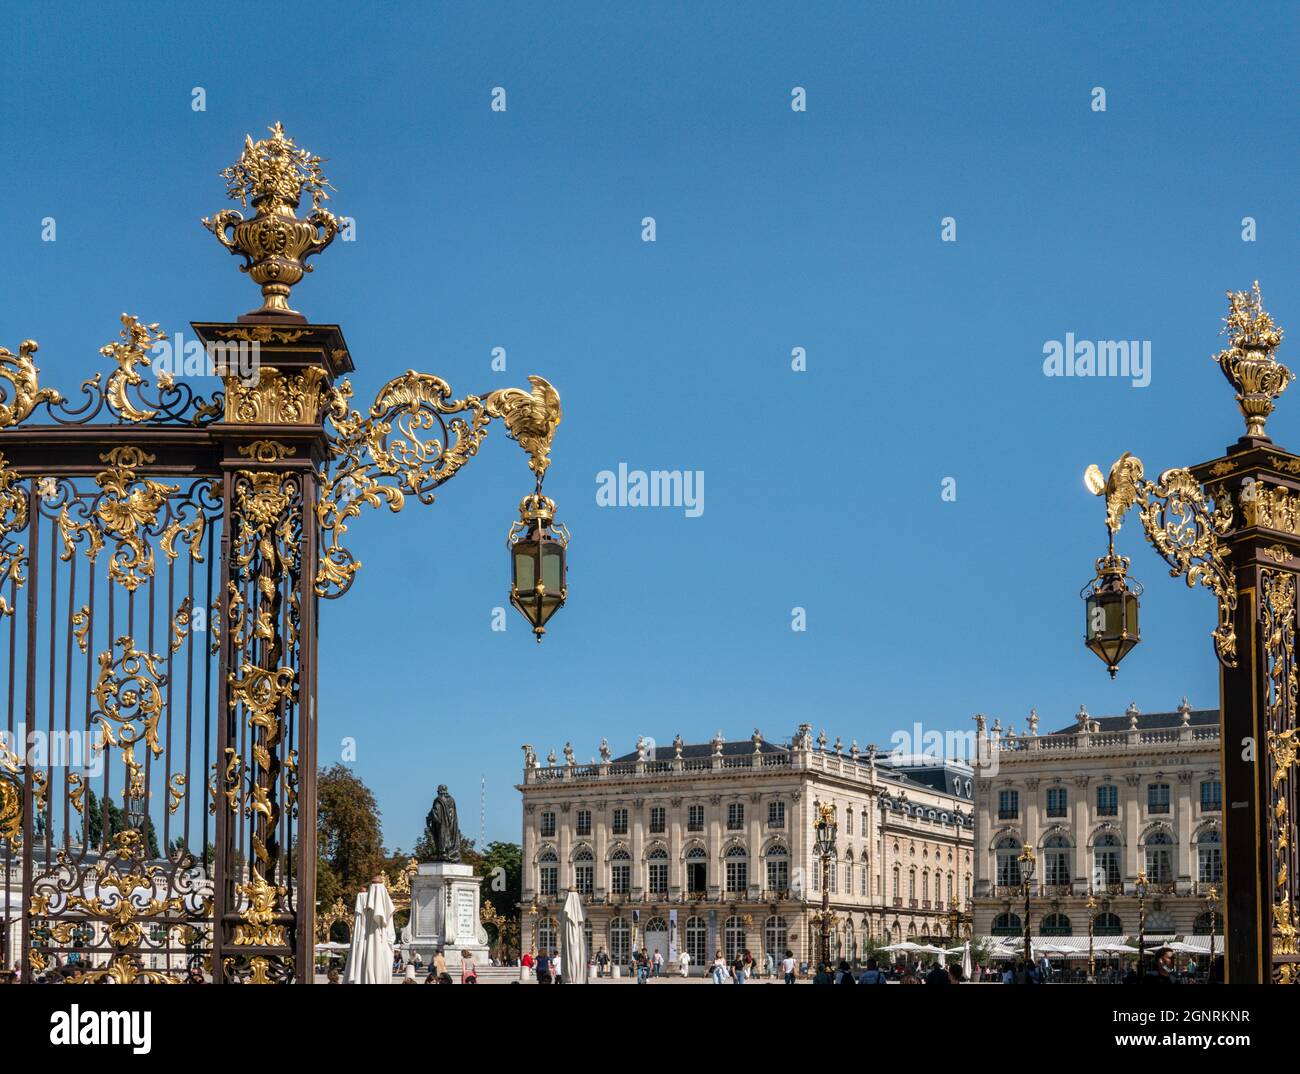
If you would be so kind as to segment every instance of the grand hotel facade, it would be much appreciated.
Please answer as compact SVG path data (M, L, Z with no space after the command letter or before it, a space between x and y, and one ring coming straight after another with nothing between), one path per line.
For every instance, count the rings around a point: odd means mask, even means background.
M558 948L558 910L570 885L584 897L592 952L604 949L621 966L636 946L660 951L672 967L685 950L697 972L721 949L730 958L747 949L761 964L769 952L778 962L788 947L803 961L817 958L820 934L811 917L822 906L821 863L813 848L817 802L831 804L837 819L837 844L829 878L830 905L837 918L831 942L834 956L857 960L867 943L950 935L973 890L973 773L963 763L890 757L818 736L805 723L788 742L767 742L756 729L749 740L685 744L679 736L667 747L640 740L636 752L615 758L602 741L599 762L578 764L571 747L541 763L531 745L523 747L523 943L543 949Z
M1036 860L1030 879L1030 933L1068 947L1086 948L1090 918L1094 937L1136 937L1143 928L1148 937L1206 937L1223 933L1220 898L1223 889L1221 748L1218 710L1193 710L1185 698L1175 712L1142 714L1132 704L1123 716L1092 717L1082 706L1073 724L1040 735L1036 713L1030 715L1028 734L979 723L980 753L986 760L977 779L975 842L977 849L974 918L976 934L1018 938L1024 931L1024 880L1018 859L1025 843L1034 848Z

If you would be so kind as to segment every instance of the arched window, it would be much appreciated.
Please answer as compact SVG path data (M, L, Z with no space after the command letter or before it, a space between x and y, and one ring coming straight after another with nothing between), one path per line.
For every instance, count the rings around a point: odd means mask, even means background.
M766 855L766 885L769 893L783 895L788 894L790 877L789 866L789 854L787 848L781 844L776 844L768 848Z
M1018 915L1011 913L1003 913L994 918L991 931L994 936L1019 936L1022 932L1022 925Z
M1044 918L1041 927L1041 934L1045 936L1069 936L1073 934L1070 918L1066 915L1061 913L1053 913Z
M1199 935L1222 934L1224 926L1222 915L1217 912L1206 912L1199 915L1193 923L1193 935Z
M701 846L694 846L688 850L685 856L686 876L686 884L688 893L697 895L704 894L707 890L708 863L706 851Z
M594 858L592 852L586 848L581 848L574 854L574 881L576 890L583 895L591 895L594 887Z
M748 855L744 846L734 845L725 852L724 858L726 887L728 893L743 893L747 890L748 882Z
M909 869L909 899L914 903L917 896L916 885L917 887L917 873L915 868Z
M1102 889L1119 885L1121 881L1121 841L1115 833L1103 833L1093 841L1093 886Z
M1063 887L1069 886L1071 881L1070 858L1072 851L1069 841L1065 836L1057 834L1049 837L1044 844L1044 883L1050 886Z
M788 928L785 918L780 916L771 916L766 919L764 930L764 947L765 953L770 953L777 963L781 961L788 946Z
M685 921L684 938L685 948L690 957L691 963L697 967L702 967L711 961L710 954L707 950L707 925L705 919L699 916L692 916Z
M1021 885L1021 873L1018 858L1022 850L1021 846L1013 837L1005 836L995 844L997 887L1014 887Z
M615 894L626 894L630 892L631 884L631 854L625 849L619 848L612 853L610 861L611 876L610 891Z
M539 919L538 928L538 950L548 954L558 949L558 923L554 917L546 916Z
M1103 912L1095 916L1093 930L1094 936L1119 936L1124 934L1121 921L1118 915L1110 912Z
M609 927L610 947L610 956L614 963L620 965L626 965L630 962L631 952L631 929L630 924L626 918L619 917L612 920Z
M1221 833L1216 829L1209 829L1201 834L1197 842L1198 870L1198 879L1200 883L1211 884L1221 883L1223 876L1222 841Z
M668 923L663 917L655 916L644 924L642 945L651 957L657 949L667 960L668 954L668 940L669 936Z
M1158 831L1149 836L1145 844L1145 854L1147 881L1151 884L1167 884L1172 882L1172 863L1173 837L1166 832Z
M1146 932L1148 936L1166 934L1172 934L1176 931L1172 914L1167 911L1156 911L1147 913L1146 922Z
M733 963L737 957L743 953L746 945L746 936L743 920L738 916L734 915L727 918L724 927L724 954L729 964Z
M554 851L543 851L539 858L538 892L542 895L555 895L558 891L558 859Z
M650 894L659 895L668 894L668 852L662 848L654 848L647 856L647 888Z
M893 898L898 901L901 897L900 867L896 865L893 868L892 883L893 881Z

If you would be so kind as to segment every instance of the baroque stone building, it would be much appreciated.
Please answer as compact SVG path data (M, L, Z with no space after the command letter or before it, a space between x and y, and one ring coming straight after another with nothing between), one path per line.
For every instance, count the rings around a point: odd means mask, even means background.
M837 846L828 886L836 922L831 949L836 956L859 961L866 944L951 934L954 909L964 910L973 884L972 772L966 765L946 760L888 756L812 735L811 725L802 725L789 743L766 742L757 730L749 740L685 744L679 735L668 748L639 739L636 752L616 758L602 741L599 761L580 765L567 744L559 764L553 751L543 766L531 746L523 746L523 924L525 945L558 947L558 908L571 885L581 893L589 915L591 950L603 948L622 966L635 946L659 951L672 964L684 950L699 972L720 948L730 957L747 948L761 964L769 952L779 961L787 947L809 962L818 954L819 933L809 916L821 907L821 864L813 848L816 802L831 803L837 818Z
M1097 901L1093 928L1096 936L1136 936L1139 930L1138 874L1147 877L1146 932L1149 936L1222 933L1222 919L1206 898L1213 887L1222 890L1222 793L1218 710L1192 710L1185 698L1176 712L1141 714L1132 704L1125 715L1094 718L1081 706L1073 725L1039 736L1037 713L1030 713L1028 734L1004 733L998 721L990 731L977 716L980 758L975 808L976 877L974 907L976 934L1015 937L1023 934L1023 886L1017 857L1027 842L1037 858L1031 882L1031 935L1085 938L1064 946L1087 945L1089 892Z

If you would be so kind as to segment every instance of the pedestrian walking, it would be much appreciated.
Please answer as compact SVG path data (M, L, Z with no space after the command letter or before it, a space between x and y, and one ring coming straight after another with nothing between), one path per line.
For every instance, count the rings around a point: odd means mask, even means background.
M784 983L790 985L795 984L796 961L791 950L786 949L782 964L782 970L784 977Z
M859 984L883 984L887 983L887 977L885 973L879 969L877 960L872 958L867 961L867 967L859 979Z

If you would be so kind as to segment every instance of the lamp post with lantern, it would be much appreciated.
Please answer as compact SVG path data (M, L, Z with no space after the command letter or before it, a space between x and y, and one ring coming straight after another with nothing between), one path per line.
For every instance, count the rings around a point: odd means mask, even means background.
M830 931L834 916L830 908L830 864L835 854L837 826L834 807L828 803L814 802L816 808L814 851L819 856L821 873L822 903L821 910L809 916L819 929L821 954L820 961L829 966L830 962Z
M1033 848L1026 842L1022 847L1022 852L1016 859L1019 864L1024 902L1024 927L1023 940L1025 971L1029 971L1033 964L1030 923L1030 907L1031 883L1035 869L1036 858Z
M1094 464L1083 475L1088 490L1105 498L1108 550L1097 562L1097 576L1085 589L1085 643L1115 676L1119 663L1139 644L1138 609L1142 588L1128 577L1129 560L1116 552L1115 537L1127 512L1136 506L1145 538L1169 566L1171 575L1215 594L1218 615L1211 637L1220 667L1220 741L1257 743L1257 751L1225 750L1222 758L1224 794L1232 806L1222 820L1226 873L1235 879L1225 898L1226 979L1233 983L1291 983L1300 981L1300 847L1295 836L1300 777L1293 746L1298 733L1296 675L1297 578L1300 573L1300 456L1277 446L1265 432L1265 423L1294 374L1274 356L1284 334L1265 310L1257 281L1251 291L1231 292L1223 330L1230 344L1212 357L1234 390L1247 430L1223 455L1187 468L1165 469L1154 482L1146 479L1142 461L1126 451L1105 474Z

